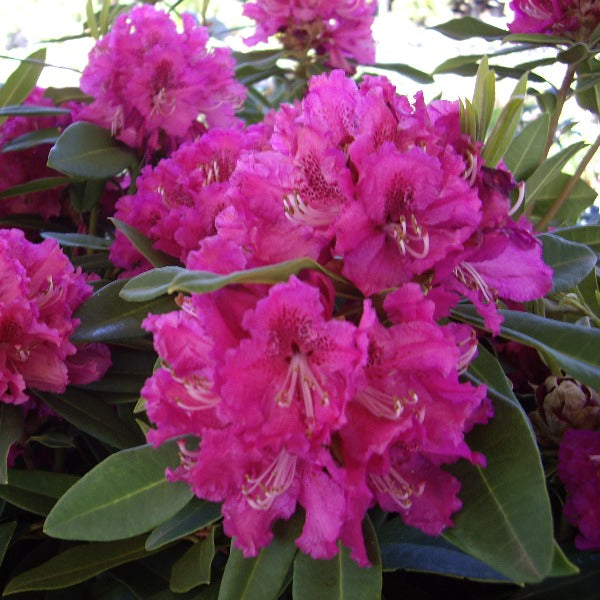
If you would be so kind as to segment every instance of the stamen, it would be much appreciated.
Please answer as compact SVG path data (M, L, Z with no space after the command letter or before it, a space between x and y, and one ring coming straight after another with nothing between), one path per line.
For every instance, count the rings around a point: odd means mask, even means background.
M477 155L467 151L467 158L468 164L467 168L463 174L463 178L468 181L469 185L473 186L475 182L477 174L478 162Z
M259 510L265 510L269 509L276 497L285 492L290 486L294 480L297 457L290 454L283 448L279 454L263 472L263 473L256 477L251 477L249 474L245 474L246 484L242 486L242 491L249 505L253 508Z
M411 214L412 234L408 231L405 216L400 216L398 223L388 223L383 228L384 232L390 236L397 244L400 252L404 256L408 253L413 257L419 259L425 258L429 254L430 246L429 234L418 223L415 216ZM422 243L422 250L417 250L414 246L415 243Z
M339 213L339 207L334 206L330 207L323 207L318 209L307 205L301 198L297 190L294 191L284 196L283 201L284 212L287 219L291 222L300 222L313 227L326 226L330 225Z
M356 393L356 400L376 416L391 420L395 420L400 417L404 409L402 401L399 397L387 394L370 386Z
M465 285L471 289L477 290L482 294L484 303L487 304L495 302L495 294L493 290L484 280L473 266L466 262L463 262L453 269L454 276Z
M111 136L115 137L119 130L123 127L124 123L123 109L120 104L115 111L111 120Z
M196 402L194 405L187 404L179 398L176 398L175 401L179 407L190 412L196 412L212 408L220 403L220 397L215 394L211 388L212 386L207 378L195 376L192 378L178 378L171 370L171 375L174 381L184 386L186 392L190 398Z
M524 13L533 18L537 20L546 20L552 17L552 13L546 10L541 6L534 0L526 0L521 6L520 8Z
M476 334L472 329L468 338L462 340L457 344L460 354L457 367L459 375L465 373L471 361L477 352L477 348L478 344Z
M507 212L508 216L512 216L519 209L523 203L525 195L525 181L518 183L518 188L519 192L517 200L512 208Z
M398 504L405 509L409 509L412 505L412 497L417 497L422 495L426 485L424 481L419 483L417 487L413 486L400 475L396 469L390 468L388 474L383 476L372 474L370 476L371 481L378 491L388 495Z
M188 450L185 443L185 440L177 440L177 444L179 449L179 456L182 467L186 470L190 470L195 467L200 450Z

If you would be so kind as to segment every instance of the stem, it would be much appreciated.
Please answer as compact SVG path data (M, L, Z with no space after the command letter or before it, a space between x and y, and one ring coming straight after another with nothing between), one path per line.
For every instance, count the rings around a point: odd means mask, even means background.
M545 230L551 221L566 201L588 165L593 157L600 147L600 134L594 143L585 155L574 174L569 180L551 207L536 226L536 231L541 232Z

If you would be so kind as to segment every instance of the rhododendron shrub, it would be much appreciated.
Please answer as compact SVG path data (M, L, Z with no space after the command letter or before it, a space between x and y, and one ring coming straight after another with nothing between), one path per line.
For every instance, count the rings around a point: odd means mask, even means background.
M58 393L63 392L68 383L89 383L100 378L111 364L108 352L105 346L84 347L85 356L77 356L77 348L69 339L80 322L73 317L73 311L93 292L82 273L75 270L54 240L46 240L39 244L34 244L26 240L22 231L15 229L0 229L0 255L2 278L0 293L0 362L0 401L12 404L23 404L29 399L28 388Z
M148 5L141 5L118 17L109 33L98 42L90 52L89 62L81 77L81 89L95 99L77 115L78 119L87 120L109 129L116 138L136 149L147 159L168 155L183 142L194 140L212 127L227 127L241 124L233 114L244 101L245 89L233 79L233 61L230 50L226 48L207 49L208 31L196 24L192 15L182 14L183 30L179 32L175 23L166 12Z

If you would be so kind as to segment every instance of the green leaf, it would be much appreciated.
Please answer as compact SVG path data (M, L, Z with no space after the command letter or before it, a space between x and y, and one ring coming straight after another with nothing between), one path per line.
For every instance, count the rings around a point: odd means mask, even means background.
M50 448L71 448L75 447L72 437L64 433L58 432L49 432L43 434L29 437L27 442L35 442Z
M28 149L36 146L43 145L54 144L59 135L59 129L56 127L51 127L49 128L41 129L26 133L11 140L2 147L2 153Z
M211 529L209 535L204 539L196 543L173 565L170 586L171 591L175 593L184 593L200 585L210 583L211 571L211 566L215 554L214 529Z
M526 206L536 199L544 188L551 185L556 185L555 181L560 175L562 169L572 157L585 147L585 142L576 142L544 161L533 173L526 181L526 191L525 204Z
M94 97L84 94L79 87L68 87L60 88L49 86L44 93L44 97L50 98L57 105L67 101L87 102L91 102Z
M274 600L278 598L283 584L297 552L295 541L302 529L302 520L301 515L297 514L286 522L279 521L274 528L274 538L270 545L262 549L255 558L244 558L241 551L232 547L230 555L226 565L219 593L218 600Z
M98 40L100 36L98 24L93 6L92 0L87 0L86 5L86 16L87 20L86 22L90 30L90 34L93 39Z
M152 247L153 242L137 229L134 227L116 218L110 218L114 225L154 267L162 267L182 264L176 258Z
M484 141L491 119L494 107L495 97L495 73L489 69L487 56L484 56L481 61L477 73L473 101L473 107L477 116L476 141Z
M344 280L331 274L315 261L309 258L299 258L272 265L234 272L223 275L205 271L196 271L175 267L165 267L149 271L131 279L123 288L121 292L121 297L130 302L136 302L147 301L158 297L166 293L171 294L175 292L204 293L216 290L231 284L272 284L288 280L292 274L296 274L304 269L316 269L338 280Z
M134 539L103 543L84 544L75 546L59 554L37 567L19 574L10 581L4 591L4 595L28 591L61 589L77 584L119 565L136 560L148 555L144 548L144 540L142 536Z
M31 193L53 189L67 185L72 181L69 177L51 177L41 178L29 181L23 184L18 184L0 192L0 199L4 199Z
M371 66L381 69L398 73L416 82L426 84L434 82L434 78L429 74L417 69L412 66L402 63L376 63Z
M559 229L553 231L553 234L581 244L585 244L591 248L597 253L600 253L600 225L590 225L582 226L578 225L578 226L567 227Z
M600 330L550 319L524 312L505 310L499 310L499 314L505 318L501 328L501 336L508 339L533 347L550 356L570 375L594 389L600 388L600 356L598 352L600 345ZM483 329L483 320L471 305L459 305L451 313L459 320Z
M559 210L553 220L553 224L568 225L572 225L576 223L584 210L588 207L593 204L597 196L596 190L592 188L583 180L579 180L569 195L567 200ZM571 178L570 174L560 173L543 186L536 194L536 203L533 215L535 217L542 217L552 205Z
M386 523L377 531L382 559L382 566L384 571L391 571L400 569L469 578L474 580L495 582L506 581L506 578L484 563L461 551L440 536L429 536L417 529L407 526L400 517L396 517Z
M169 312L177 308L172 298L164 297L144 302L134 303L119 298L119 294L129 280L119 280L102 287L89 298L75 311L74 316L81 320L81 324L71 337L71 341L76 343L91 342L123 341L147 335L141 327L142 322L150 312L154 314Z
M554 546L554 551L552 565L549 575L551 577L563 577L579 573L579 568L570 561L559 545L555 541Z
M95 541L108 541L132 537L152 529L178 512L192 498L192 493L187 485L182 482L168 482L165 478L165 468L179 465L177 445L172 441L157 449L147 445L121 451L110 456L91 470L60 499L46 520L44 530L47 535L64 539L75 539Z
M596 59L591 59L578 66L576 84L576 99L579 106L596 114L600 114L600 61Z
M8 480L7 462L9 450L12 445L20 440L23 434L23 412L21 408L7 403L0 403L0 484L6 484Z
M135 152L113 139L108 131L96 125L83 121L77 121L66 128L50 152L48 162L49 167L72 176L90 179L106 179L119 174L138 161Z
M564 292L572 289L594 269L597 259L595 252L585 245L569 241L554 234L544 234L540 236L543 246L543 261L553 269L553 283L552 292Z
M96 438L116 448L120 449L137 445L142 441L138 432L130 427L120 419L114 410L98 397L79 389L69 388L61 395L45 392L35 392L38 397L47 405L73 425Z
M558 53L556 58L558 62L565 64L573 64L582 61L585 57L589 55L589 51L585 44L580 42L574 44L563 50Z
M486 563L495 570L516 582L537 582L545 578L550 571L554 550L551 509L537 444L526 416L516 403L503 398L510 389L500 366L489 353L480 352L470 371L478 379L492 388L501 390L501 397L494 396L494 416L487 425L475 427L466 438L470 448L485 455L487 464L485 469L463 460L447 469L460 479L463 508L454 517L455 526L444 532L444 537L465 552Z
M103 179L88 179L83 181L74 183L70 189L71 205L76 212L82 214L90 211L95 205L99 204L101 198L104 191L106 181Z
M555 48L558 44L567 43L572 43L572 40L559 36L540 34L535 34L519 33L517 34L509 34L504 37L503 42L520 43L543 45L549 46Z
M432 73L436 74L453 73L463 75L475 75L477 71L477 62L482 59L482 55L476 54L478 55L465 55L449 58L436 67Z
M43 231L40 235L45 239L55 239L62 247L81 247L96 250L108 250L112 242L111 239L104 238L87 234L52 232Z
M294 600L313 600L317 598L321 600L380 600L382 585L382 571L377 538L372 524L368 518L363 522L363 531L368 557L372 566L364 568L359 567L350 557L350 551L344 547L340 548L338 555L329 560L316 560L302 553L298 553L294 563L293 596Z
M22 117L45 116L54 116L70 114L70 110L57 107L15 104L13 105L5 105L0 108L0 117L7 117L18 116Z
M0 566L1 566L13 535L17 525L17 521L12 521L14 522L9 522L0 524Z
M35 86L43 68L46 57L46 49L40 49L30 55L20 63L19 67L10 75L0 89L0 107L20 104L26 99ZM7 116L0 116L0 125L6 120Z
M544 148L548 133L550 118L548 113L543 113L540 117L527 125L513 140L510 144L504 156L504 162L512 173L517 181L525 179L533 173L538 164Z
M482 152L482 156L489 167L494 167L500 162L511 143L519 122L523 107L526 94L528 74L527 73L521 77L514 90L508 102L502 110L486 142Z
M204 528L221 518L221 510L220 505L196 498L192 498L192 500L170 519L154 529L148 537L146 544L147 550L155 550Z
M463 40L475 37L480 37L489 41L492 40L500 39L507 35L507 31L490 25L472 17L463 17L461 18L453 19L437 26L431 28L441 33L447 37L457 40Z

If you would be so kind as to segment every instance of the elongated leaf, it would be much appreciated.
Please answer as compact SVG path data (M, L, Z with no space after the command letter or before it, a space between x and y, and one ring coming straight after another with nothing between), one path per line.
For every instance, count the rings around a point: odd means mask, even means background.
M567 227L555 230L553 234L581 244L585 244L591 248L597 253L600 253L600 225L587 225L585 226L579 226Z
M596 190L592 188L584 180L579 180L569 195L567 200L559 210L553 220L554 224L571 225L576 223L584 210L588 207L593 204L598 194ZM534 217L540 217L546 213L569 181L571 176L564 173L560 173L541 188L536 195L536 205L533 214Z
M149 530L173 516L190 500L192 493L187 485L181 482L169 483L165 478L165 468L176 466L179 462L176 443L168 443L157 449L147 445L121 451L110 456L89 472L61 498L46 520L44 530L48 535L59 538L98 541L108 541L132 537Z
M23 432L23 413L22 409L10 404L2 403L0 406L0 484L4 484L8 483L7 459L10 448L13 444L21 439Z
M474 428L467 438L470 447L486 456L487 465L485 469L462 460L448 469L461 481L462 510L454 517L455 527L444 531L444 537L462 550L483 561L495 570L516 582L538 582L550 573L554 552L551 510L542 466L534 434L522 409L512 401L507 402L494 397L494 416L487 425ZM501 395L506 397L505 377L499 364L487 353L481 353L472 369L483 384L490 380L491 388L503 390Z
M0 566L1 566L5 555L8 548L13 535L16 528L17 522L13 521L14 522L9 522L0 524Z
M43 392L36 392L39 398L56 412L79 429L112 446L119 449L126 448L137 445L143 441L137 431L131 428L119 418L116 412L98 397L79 389L68 388L64 393L59 395Z
M517 34L509 34L505 36L503 40L504 42L532 44L549 46L555 48L557 44L566 43L571 43L571 41L567 38L559 36L540 34L519 33Z
M550 577L563 577L579 573L579 568L568 558L560 546L555 541L553 558L551 570L549 574Z
M200 585L210 583L211 569L212 561L215 554L214 529L211 529L209 534L206 538L199 542L194 544L173 566L170 587L171 591L178 593L184 593Z
M372 66L378 69L382 69L395 72L407 77L412 80L416 81L416 82L425 84L434 82L433 77L429 74L415 68L415 67L402 63L376 63Z
M35 442L50 448L73 448L75 445L72 437L64 433L58 432L49 432L43 434L29 437L28 442Z
M223 576L218 599L223 600L269 600L278 598L283 583L297 552L295 540L301 532L303 518L297 514L288 521L277 523L274 529L275 536L270 545L262 549L256 558L244 558L240 550L232 548Z
M478 54L473 55L463 55L447 59L436 67L433 72L435 74L452 73L464 75L474 75L477 71L477 63L482 59L482 55Z
M384 571L403 569L426 572L492 582L507 581L506 577L495 571L484 563L461 551L440 536L428 536L419 530L405 525L400 517L396 517L384 525L378 532L378 536L382 558L382 566Z
M134 539L103 543L84 544L73 547L55 556L38 567L19 574L10 581L4 591L4 595L10 595L15 593L38 590L52 590L66 588L81 582L106 571L115 566L136 560L148 555L144 547L144 540L142 536Z
M463 18L453 19L432 28L446 36L458 40L463 40L475 37L480 37L489 40L500 39L507 35L507 31L490 25L472 17L461 17Z
M47 496L39 494L8 485L0 485L0 498L13 505L31 513L42 516L46 516L52 509L56 502L56 500Z
M146 549L151 550L158 549L170 543L204 528L221 518L221 510L220 505L196 498L192 498L192 500L176 514L172 518L155 528L148 537L146 543Z
M565 165L575 154L585 147L585 142L576 142L544 161L526 181L526 191L525 204L527 205L533 201L544 187L552 184L555 179L559 176L562 169Z
M119 294L128 280L118 280L100 289L84 302L75 312L75 317L81 319L81 323L70 340L78 343L85 342L126 340L147 335L141 327L141 322L145 319L149 312L156 314L167 312L177 309L173 299L169 297L159 298L144 302L132 303L120 298Z
M493 111L495 99L495 77L494 72L489 69L487 56L484 56L480 63L477 74L473 99L473 105L477 117L476 138L477 141L484 141L491 119Z
M600 61L596 59L591 59L580 64L577 69L576 92L577 103L583 108L598 114L600 113Z
M60 88L49 86L44 93L44 97L50 98L55 104L59 104L70 101L85 102L91 102L94 98L83 93L79 87L66 87Z
M40 145L54 144L59 135L59 129L55 127L48 128L32 131L11 140L2 147L2 152L8 152L24 150Z
M20 104L26 99L35 86L43 68L46 57L46 49L40 49L27 57L8 78L4 84L0 89L0 107ZM0 125L6 120L7 116L0 116Z
M504 161L514 176L517 181L525 179L531 175L537 166L543 151L548 133L550 117L545 111L539 118L529 123L511 143L504 156Z
M152 241L134 227L116 218L109 219L114 223L115 227L119 230L152 265L156 267L162 267L172 265L178 265L181 263L176 258L152 247Z
M597 259L595 252L583 244L572 242L552 234L545 234L540 236L543 246L543 261L553 269L553 283L552 292L564 292L572 289L594 269Z
M50 152L47 166L72 176L93 179L106 179L119 174L136 162L137 158L133 151L113 139L108 131L96 125L83 121L77 121L66 128Z
M74 210L80 214L88 212L96 205L98 205L103 194L106 182L104 179L88 179L84 181L74 183L70 189L71 205Z
M54 232L41 232L41 236L45 239L55 239L61 246L68 247L80 247L98 250L109 250L112 240L96 236L85 234Z
M0 199L4 199L22 195L25 194L57 188L68 184L72 181L70 178L57 176L58 177L49 177L41 178L29 181L23 184L16 185L0 192Z
M302 553L298 553L294 562L293 596L295 600L313 600L317 598L321 600L380 600L381 596L382 578L381 561L378 544L373 526L367 517L363 525L363 530L368 556L372 566L364 568L359 567L350 557L349 549L342 547L337 556L330 560L316 560Z
M93 7L92 0L87 0L86 7L86 16L87 20L86 23L90 30L90 34L93 39L98 40L100 36L98 24L94 9Z
M27 117L32 116L55 116L69 114L70 110L57 107L46 106L24 105L16 104L18 105L6 105L0 108L0 117L15 116Z
M501 336L535 348L551 356L570 375L595 389L600 388L600 356L598 352L600 345L600 330L544 318L530 313L507 310L498 311L505 318L501 328ZM472 306L461 305L453 310L453 316L462 321L483 329L483 321Z

